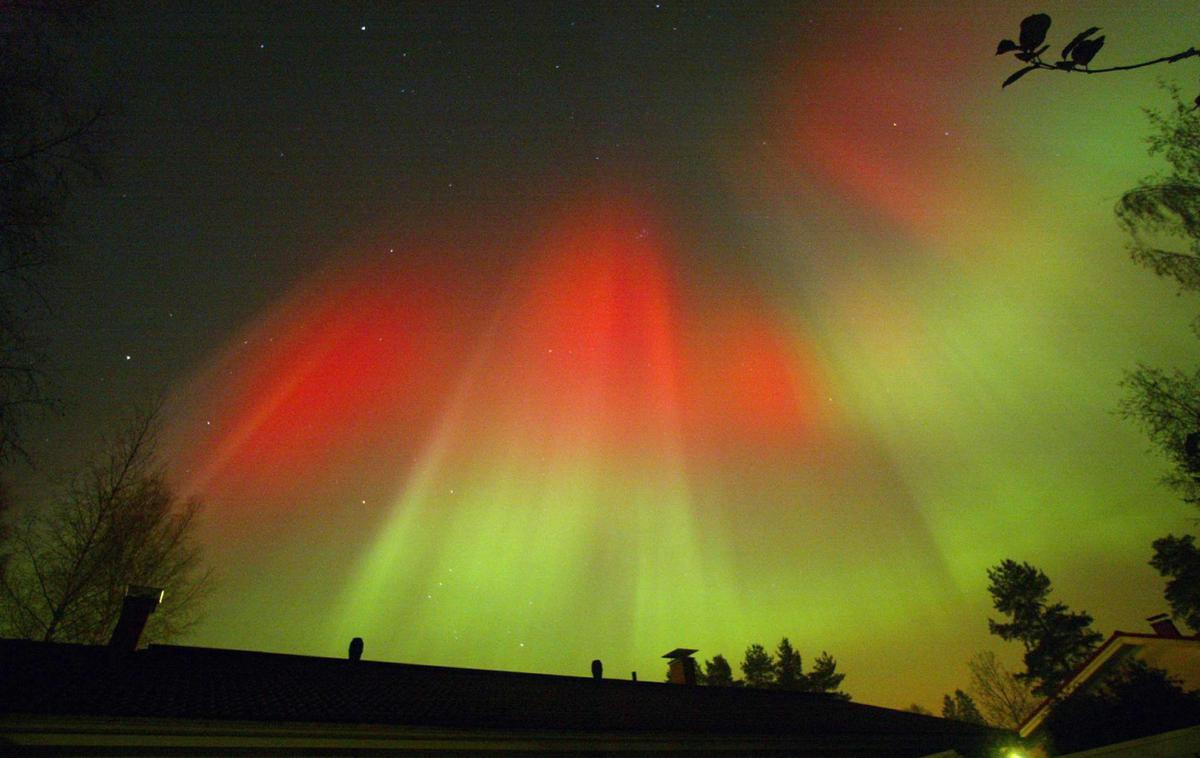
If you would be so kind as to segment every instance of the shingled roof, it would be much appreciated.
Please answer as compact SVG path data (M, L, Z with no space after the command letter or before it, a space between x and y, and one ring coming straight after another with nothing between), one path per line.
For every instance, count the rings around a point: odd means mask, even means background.
M978 754L998 733L971 725L839 700L822 694L704 687L377 662L190 647L154 645L133 653L118 653L102 647L0 639L0 733L0 741L27 746L39 727L112 730L115 723L162 730L165 725L242 725L296 725L336 727L336 733L348 738L365 733L397 736L396 750L413 728L431 730L448 739L469 733L475 739L521 740L528 747L551 735L555 751L569 744L704 746L705 750L754 746L825 755L923 756L954 748L963 754Z

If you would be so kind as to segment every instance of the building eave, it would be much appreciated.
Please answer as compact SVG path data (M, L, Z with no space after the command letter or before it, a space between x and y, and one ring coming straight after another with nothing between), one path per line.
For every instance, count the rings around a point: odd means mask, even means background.
M1112 659L1130 648L1136 649L1145 647L1162 645L1200 647L1200 639L1193 637L1166 637L1156 634L1116 631L1082 663L1055 693L1041 702L1020 727L1018 732L1022 738L1028 738L1038 730L1048 716L1054 705L1072 694L1087 683L1099 672L1105 668Z
M566 731L474 730L356 724L241 722L129 717L111 718L9 714L0 717L0 745L23 755L61 755L84 749L122 755L199 755L244 754L265 755L327 754L384 755L419 752L540 752L559 754L627 751L750 754L764 753L824 754L836 747L838 755L919 754L919 748L894 735L863 735L848 742L843 735L834 747L827 736L701 735L669 732L640 734Z

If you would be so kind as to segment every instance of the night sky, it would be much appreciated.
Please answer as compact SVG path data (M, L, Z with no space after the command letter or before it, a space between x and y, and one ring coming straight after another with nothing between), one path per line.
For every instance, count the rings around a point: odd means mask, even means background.
M1052 45L1093 24L1109 36L1096 64L1128 63L1195 44L1197 3L688 3L648 1L611 4L123 3L96 27L87 79L114 92L107 185L78 192L63 223L63 261L49 273L55 316L45 335L65 413L32 429L38 469L22 485L33 496L134 405L165 396L166 454L178 489L207 503L204 540L222 581L192 644L340 656L352 635L366 638L366 658L583 675L598 657L609 675L661 679L661 653L681 645L739 660L746 644L790 638L807 662L828 649L857 701L889 706L928 705L968 682L965 660L988 648L1015 665L1020 650L987 635L986 568L1010 557L1044 568L1067 604L1094 613L1099 630L1138 629L1166 604L1149 560L1152 538L1190 529L1193 514L1156 482L1164 467L1137 428L1116 416L1122 372L1137 364L1193 366L1192 304L1128 260L1111 209L1122 191L1159 167L1145 152L1143 107L1166 104L1155 78L1172 77L1195 95L1200 68L1189 63L1106 77L1032 75L1002 92L1015 61L991 55L1028 12L1050 12Z

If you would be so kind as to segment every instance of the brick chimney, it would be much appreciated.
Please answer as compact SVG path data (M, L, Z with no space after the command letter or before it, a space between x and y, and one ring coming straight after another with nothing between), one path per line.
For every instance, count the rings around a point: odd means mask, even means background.
M164 593L160 588L130 585L127 589L120 615L109 642L109 649L119 652L133 652L137 647L149 615L154 612L161 601Z
M1160 613L1146 619L1150 624L1152 629L1159 637L1170 638L1182 638L1181 634L1167 613Z
M693 685L697 684L697 665L695 659L690 656L698 650L695 649L677 648L661 656L670 660L668 673L670 682L674 684Z

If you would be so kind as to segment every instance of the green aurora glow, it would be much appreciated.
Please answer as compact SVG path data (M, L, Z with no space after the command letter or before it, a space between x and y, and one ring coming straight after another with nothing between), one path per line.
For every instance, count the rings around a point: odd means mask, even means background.
M990 54L1027 11L1053 15L1052 41L1094 24L1110 34L1102 59L1122 62L1184 49L1200 24L1200 8L1192 3L971 6L895 3L864 17L797 9L772 22L774 48L743 51L761 68L737 72L735 104L711 105L712 123L653 146L662 175L625 166L611 177L583 177L572 200L514 202L511 226L434 261L430 302L394 292L406 311L379 324L346 293L393 274L377 253L399 223L368 231L237 335L179 390L171 437L184 460L180 480L210 503L209 537L224 583L194 643L339 656L351 636L365 637L367 658L584 675L597 657L609 675L658 680L665 669L657 656L679 645L739 660L746 644L790 638L807 660L828 649L857 700L886 706L929 705L968 681L965 662L975 651L992 648L1014 663L1019 652L987 635L986 568L1008 557L1034 562L1052 577L1061 600L1094 613L1100 630L1141 629L1143 617L1164 609L1160 581L1146 564L1152 538L1191 528L1190 513L1155 482L1163 466L1136 428L1114 416L1122 371L1137 364L1192 365L1191 304L1127 260L1111 210L1119 194L1156 166L1145 154L1143 106L1165 103L1153 79L1169 75L1193 91L1200 69L1154 70L1110 77L1030 76L1007 91L998 87L1013 65ZM613 359L616 379L541 379L536 349L556 347L539 286L560 282L537 266L575 255L544 241L608 189L654 199L616 203L613 235L650 226L653 240L603 260L594 292L609 293L641 341ZM740 405L699 433L690 431L689 408L718 396L723 377L692 380L682 372L722 370L708 340L728 323L734 341L746 322L795 395L802 433L739 427ZM412 372L394 354L346 359L345 334L411 327ZM327 363L354 377L382 372L372 387L304 383ZM628 408L613 398L608 380L633 388ZM646 285L638 309L622 312L630 287ZM502 261L462 274L476 255ZM322 387L340 398L324 416ZM676 357L644 370L661 348Z

